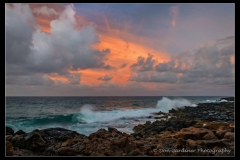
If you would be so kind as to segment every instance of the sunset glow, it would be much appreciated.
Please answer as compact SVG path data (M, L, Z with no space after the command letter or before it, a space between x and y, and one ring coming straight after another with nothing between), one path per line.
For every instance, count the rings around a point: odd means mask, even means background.
M91 91L95 95L132 95L136 94L141 95L174 95L178 94L185 95L205 95L205 91L210 95L217 95L220 91L224 91L226 95L234 95L235 61L235 33L234 4L147 4L71 4L5 4L6 22L6 95L21 95L20 90L31 90L28 85L35 86L35 79L42 83L36 83L36 87L48 85L48 89L55 88L55 92L49 92L45 89L39 90L43 95L64 95L64 90L68 90L71 95L89 95ZM214 89L209 90L206 84L211 84ZM205 90L199 91L200 86Z

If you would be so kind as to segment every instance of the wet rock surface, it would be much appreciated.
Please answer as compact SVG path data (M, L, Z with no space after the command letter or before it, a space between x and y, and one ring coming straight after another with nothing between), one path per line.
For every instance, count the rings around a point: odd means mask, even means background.
M148 121L133 128L134 133L131 134L123 133L114 128L110 127L106 130L102 128L88 136L82 135L76 132L62 128L50 128L42 130L35 130L29 133L19 131L18 134L14 133L12 129L8 127L6 130L6 156L234 156L235 147L234 144L234 130L235 126L234 121L234 104L230 102L223 102L219 103L212 103L200 104L196 107L184 107L180 109L171 110L167 113L159 112L152 115L155 116L165 116L165 119L158 119L152 123ZM171 118L166 119L166 115Z

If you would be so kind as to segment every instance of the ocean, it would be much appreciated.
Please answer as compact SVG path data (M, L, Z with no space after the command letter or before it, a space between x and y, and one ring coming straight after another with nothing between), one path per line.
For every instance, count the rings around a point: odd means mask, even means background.
M95 132L101 128L107 129L109 127L113 127L125 133L133 133L133 127L139 124L143 124L147 121L155 121L154 117L152 113L159 112L159 111L166 112L170 109L179 107L188 106L196 107L198 103L212 103L216 101L225 96L202 96L172 97L150 96L148 97L145 96L141 97L6 97L5 110L5 122L6 126L11 127L15 132L21 129L25 132L30 132L36 129L43 129L55 127L60 127L78 132L87 136L92 133Z

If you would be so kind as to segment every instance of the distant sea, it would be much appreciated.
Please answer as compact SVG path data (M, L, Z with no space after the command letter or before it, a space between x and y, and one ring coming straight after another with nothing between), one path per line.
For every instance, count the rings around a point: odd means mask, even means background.
M113 127L125 133L133 133L133 127L139 124L143 124L147 121L155 121L152 113L161 111L166 113L170 109L178 107L187 106L196 107L198 103L212 103L226 96L191 96L177 97L145 96L141 97L137 96L138 97L6 97L6 102L5 106L6 110L6 126L11 127L15 132L21 129L25 132L30 132L36 129L42 129L54 127L61 127L67 129L73 130L81 134L88 135L102 128L107 129L107 127Z

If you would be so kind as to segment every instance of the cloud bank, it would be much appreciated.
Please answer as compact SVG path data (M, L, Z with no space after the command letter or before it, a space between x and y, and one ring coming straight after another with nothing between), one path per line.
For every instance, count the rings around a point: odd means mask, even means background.
M227 37L219 40L216 40L214 44L206 44L198 49L194 51L181 53L177 55L171 57L171 60L167 62L157 63L157 61L151 54L146 58L142 57L138 57L137 62L131 66L133 73L129 80L131 81L144 82L156 82L179 83L192 83L197 82L201 83L218 84L222 84L229 85L234 84L235 74L235 42L233 37Z
M31 81L35 80L35 75L44 79L44 74L55 74L63 76L69 79L69 83L79 83L80 79L79 75L72 75L69 71L75 71L92 68L98 68L109 69L112 67L106 63L107 59L106 56L110 53L110 49L97 50L92 48L92 45L99 43L99 38L96 34L94 24L83 25L79 24L75 17L76 12L73 5L67 5L61 13L57 13L54 9L49 8L45 6L32 10L38 14L44 14L48 16L53 14L55 15L59 15L58 18L50 22L50 34L41 31L40 27L38 26L30 8L27 4L14 4L11 6L7 4L5 5L6 11L6 75L8 79L15 76L15 75L22 76L33 74L34 76L29 76L26 81L22 81L22 78L16 77L15 81L19 80L19 83L26 82L26 86ZM79 29L74 29L78 26ZM7 82L11 84L11 81ZM33 80L29 79L33 78Z
M95 95L117 95L131 96L140 95L214 95L233 95L235 84L235 39L233 26L233 11L229 11L235 6L217 5L180 5L176 4L156 5L136 5L130 4L121 5L78 4L74 5L56 4L5 4L5 10L6 62L6 90L8 95L61 95L78 96ZM225 9L226 13L219 15L220 11ZM104 13L98 14L104 9ZM203 14L200 9L205 10Z

